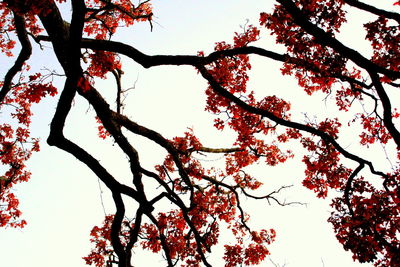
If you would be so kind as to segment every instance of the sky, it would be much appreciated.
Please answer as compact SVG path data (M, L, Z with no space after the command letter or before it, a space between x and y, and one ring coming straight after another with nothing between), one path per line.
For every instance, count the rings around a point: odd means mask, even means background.
M53 266L86 266L81 258L90 252L89 233L92 227L101 223L105 213L113 212L113 205L106 189L86 167L70 155L46 144L51 119L57 103L57 98L47 99L34 108L32 135L41 137L41 152L32 156L29 166L33 174L30 182L18 186L15 190L21 202L20 206L28 225L23 229L0 229L0 246L1 266L11 267L34 266L48 267ZM353 262L350 252L345 252L335 238L331 227L326 221L330 213L329 200L317 200L313 193L301 186L304 168L299 155L284 165L272 168L259 164L252 171L263 179L265 192L270 192L284 185L294 185L279 197L283 200L304 202L308 204L282 207L264 202L247 200L243 202L251 216L251 226L255 228L274 228L277 232L277 240L270 246L271 256L259 266L318 267L343 266L371 266ZM152 33L147 23L138 24L115 37L148 54L195 54L199 51L211 52L216 41L231 41L235 31L241 31L241 25L258 23L259 12L271 10L273 1L205 0L157 0L153 2L155 16ZM190 67L159 67L145 69L123 57L125 70L123 86L131 89L125 101L126 106L124 113L138 123L158 131L168 138L182 134L188 127L192 127L197 135L208 146L219 146L235 139L231 133L218 133L212 126L213 116L204 112L206 82ZM319 118L330 115L332 104L323 101L324 96L316 94L312 105L293 79L280 76L279 65L269 60L261 60L252 56L253 64L250 86L260 94L274 94L291 99L293 117L300 120L307 114L317 114ZM84 100L77 98L66 125L65 135L91 152L113 173L123 178L129 178L126 160L109 140L103 141L96 137L96 128L93 111ZM166 153L142 138L130 136L130 140L138 149L143 165L150 168L163 160ZM43 71L43 67L60 71L50 47L41 50L37 47L30 63L34 70ZM166 266L161 257L135 249L135 266ZM361 33L350 26L341 35L342 40L368 53ZM112 81L98 81L99 89L111 100L115 92ZM281 47L274 45L274 38L264 33L258 44L275 51L282 51ZM218 247L210 257L210 262L221 267L222 248ZM221 164L220 157L213 157L211 163ZM54 81L62 86L62 78ZM4 75L5 66L2 66L0 75ZM355 37L360 37L361 42L354 41ZM230 243L229 236L222 240ZM68 13L68 7L64 7L63 12Z

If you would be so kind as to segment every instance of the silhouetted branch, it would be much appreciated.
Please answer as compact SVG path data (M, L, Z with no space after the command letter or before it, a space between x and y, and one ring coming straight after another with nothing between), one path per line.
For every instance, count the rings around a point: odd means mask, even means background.
M396 13L397 12L392 12L381 9L375 7L364 3L357 0L344 0L345 3L349 4L349 5L368 12L378 16L382 16L387 18L396 20L400 25L400 14Z
M349 152L341 146L333 137L326 133L313 127L303 124L283 119L266 110L257 108L248 104L241 100L237 97L226 90L208 73L207 69L203 66L198 66L199 71L203 77L207 80L215 92L225 97L230 100L244 110L251 113L260 115L269 119L279 124L280 125L307 132L314 135L321 137L324 141L333 145L341 154L347 158L366 165L369 166L371 173L384 177L388 176L384 172L376 171L372 163L356 155Z

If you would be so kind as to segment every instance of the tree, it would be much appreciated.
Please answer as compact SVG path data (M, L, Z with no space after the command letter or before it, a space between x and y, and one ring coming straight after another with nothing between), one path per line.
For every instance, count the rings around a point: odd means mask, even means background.
M189 266L210 265L206 256L218 241L221 221L228 225L238 242L234 245L226 244L224 258L227 266L259 264L269 253L268 246L276 238L274 229L255 231L249 227L249 218L241 204L243 197L276 202L283 205L276 196L279 190L259 196L262 181L247 171L250 166L260 162L272 166L284 163L296 153L304 153L305 175L304 186L315 192L318 198L325 198L331 190L338 193L332 202L331 222L339 242L361 262L372 262L377 266L400 266L400 246L399 237L400 219L399 158L400 134L395 123L400 115L393 106L392 94L399 86L399 30L400 14L354 0L278 0L271 13L260 13L260 26L245 25L242 32L235 34L233 44L218 42L210 55L200 51L195 55L148 55L127 44L112 40L118 30L142 22L153 23L152 7L149 1L135 3L123 0L71 1L71 20L67 22L60 11L63 0L27 1L3 0L1 4L1 52L13 58L14 46L18 44L20 50L12 67L8 69L1 85L0 97L2 111L10 114L15 121L0 123L1 163L7 169L0 179L0 226L23 227L26 223L22 218L12 186L29 180L30 174L25 165L32 152L39 151L39 143L29 132L32 104L39 103L46 95L54 96L59 91L60 97L50 128L48 144L70 153L94 172L111 192L116 210L115 214L106 216L103 225L94 227L91 233L94 250L84 258L88 264L99 266L131 266L133 246L156 252L162 251L169 267L181 262ZM190 65L208 82L206 110L217 117L213 123L219 131L233 130L238 137L230 147L209 147L190 129L181 136L168 139L156 131L135 122L123 113L124 91L121 83L124 73L122 55L148 68L164 65ZM248 88L250 56L280 62L282 74L295 77L300 87L310 95L325 94L327 101L334 99L337 109L332 111L336 116L295 121L289 112L291 105L282 98ZM66 137L63 130L76 95L85 99L96 112L100 138L111 139L127 157L132 177L132 183L126 184L113 175L88 151ZM370 14L372 20L363 26L371 46L371 58L340 41L340 29L346 25L346 13L353 9ZM53 73L31 73L27 64L32 51L32 40L38 45L51 44L54 51L54 58L63 68L65 80L63 88L57 88L52 84ZM143 167L136 149L130 142L130 134L144 137L167 151L166 159L152 169ZM381 146L392 165L386 168L364 156L362 147L372 148ZM285 54L253 46L264 34L264 30L275 36L277 45L284 46ZM116 82L115 109L101 93L99 80L111 77ZM206 166L196 156L220 153L226 160L223 168ZM360 149L346 148L343 139L350 135L343 127L347 123L359 140ZM293 152L284 148L298 142L305 150ZM126 212L126 199L136 202L137 210ZM162 202L169 204L169 210L159 210ZM150 180L156 183L158 189L151 188Z

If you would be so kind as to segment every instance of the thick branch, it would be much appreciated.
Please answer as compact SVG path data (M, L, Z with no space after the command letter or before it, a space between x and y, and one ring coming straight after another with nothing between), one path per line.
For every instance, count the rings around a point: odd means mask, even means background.
M67 46L65 45L69 43L69 35L70 33L68 24L64 22L64 21L59 10L54 2L55 1L48 1L47 6L48 11L45 16L42 14L40 15L40 19L43 25L49 36L48 38L52 43L58 61L61 65L67 74L68 69L67 65L69 60L69 56L67 52ZM36 39L40 41L40 38Z
M370 76L372 80L374 87L382 103L383 111L383 121L387 130L388 130L396 144L399 149L400 149L400 133L396 128L393 122L392 109L391 102L381 82L379 77L377 73L369 72Z
M199 64L204 65L211 63L220 58L226 56L232 56L240 54L254 54L285 62L288 56L283 55L257 47L252 47L252 46L236 48L228 50L218 51L212 53L206 57L195 56L191 55L158 55L150 56L145 54L133 47L123 43L106 40L99 40L83 38L81 43L82 48L86 48L94 50L103 50L122 54L129 57L141 65L146 68L163 65L190 65L195 66Z
M143 212L143 210L140 206L136 212L136 216L135 219L134 226L131 230L130 228L130 235L128 244L126 245L126 249L125 249L128 258L131 258L131 255L133 247L138 240L138 238L141 227Z
M114 69L116 70L112 70L112 74L113 74L116 81L117 88L117 92L116 103L117 113L121 113L122 102L121 101L122 88L121 81L122 71L119 69Z
M362 10L369 12L378 16L382 16L387 18L396 20L400 25L400 14L396 13L397 12L392 12L381 9L375 7L364 3L357 0L344 0L344 2L351 6L355 7Z
M70 43L64 38L69 37L69 28L65 28L60 12L55 5L49 7L50 12L45 17L41 17L43 24L51 37L52 42L55 48L56 55L64 59L62 65L65 71L68 75L57 106L56 111L50 126L50 132L48 140L49 145L55 146L69 153L88 166L105 184L110 190L123 193L131 197L139 202L140 201L135 190L119 183L114 178L93 156L77 145L64 137L63 132L65 121L70 110L72 102L76 92L77 82L79 75L82 71L79 66L80 62L80 55L76 54L74 58L70 56L63 55L67 50L67 45ZM74 31L74 35L78 35L81 30L82 11L83 7L82 5L83 1L80 1L80 3L74 2L79 7L75 7L80 11L74 15L77 25ZM77 68L67 69L75 64L79 64ZM75 49L79 49L79 44ZM71 45L74 46L73 42ZM79 39L79 37L74 38Z
M289 63L296 65L298 67L309 69L319 74L320 70L308 62L304 60L292 57L286 54L281 54L258 47L249 46L224 50L212 52L206 57L190 55L147 55L133 47L126 44L109 40L102 40L83 38L82 41L82 48L88 48L94 50L99 50L117 53L124 55L130 58L141 65L146 68L163 65L188 65L192 66L209 64L223 57L228 57L243 54L249 55L251 54L269 58L277 61ZM351 77L346 76L342 74L330 73L329 77L336 78L346 82L354 83L369 90L370 86ZM45 36L38 36L37 39L44 41L49 41L49 37ZM329 75L329 74L323 72L323 75Z
M64 70L67 75L67 79L65 83L64 89L61 94L50 128L50 134L48 140L49 145L55 145L57 139L63 139L63 129L66 118L71 108L71 104L75 95L79 76L82 71L80 65L80 40L82 35L85 5L83 1L77 0L72 2L73 11L70 27L66 27L57 6L52 1L52 5L48 7L49 9L49 13L40 17L41 20L47 32L48 32L56 54Z
M350 197L350 192L352 187L352 183L354 179L364 167L364 164L360 164L352 173L349 177L345 188L344 195L346 203L347 207L348 206L350 214L352 215L354 214L353 210L351 206Z
M125 206L121 196L119 192L117 192L113 191L113 197L116 208L116 212L111 226L111 242L115 252L117 255L119 260L118 265L120 267L126 267L131 266L130 263L130 258L128 258L120 239L120 234L123 221L125 213Z
M286 54L281 54L258 47L249 46L224 50L212 52L207 56L203 57L191 55L147 55L133 47L123 43L107 40L99 40L83 38L82 41L82 48L87 48L95 50L103 50L117 53L125 55L146 68L163 65L192 65L190 66L207 65L223 57L228 57L243 54L251 55L252 54L272 59L277 61L289 63L296 65L296 66L310 69L317 73L320 71L314 67L315 66L304 60L292 57ZM346 82L357 84L357 85L367 89L372 87L351 77L346 76L342 74L331 73L331 77L339 79ZM364 58L359 54L359 56L366 65L377 68L383 73L390 72L390 75L397 75L400 77L399 73L388 70L376 65ZM354 50L348 49L355 53L359 53ZM41 38L46 41L46 36ZM343 47L345 46L339 43Z

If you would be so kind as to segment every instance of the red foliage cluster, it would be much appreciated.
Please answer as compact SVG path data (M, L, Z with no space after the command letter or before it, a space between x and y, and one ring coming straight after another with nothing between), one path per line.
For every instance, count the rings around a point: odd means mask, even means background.
M285 63L282 69L282 74L295 76L298 80L300 86L305 88L306 92L310 94L316 91L331 92L333 83L336 81L334 74L341 75L345 70L346 59L332 48L320 43L313 35L309 33L296 23L290 14L281 6L277 6L272 14L262 13L260 17L260 24L270 30L276 37L276 42L285 45L288 54L299 60L294 64L290 62ZM338 32L341 25L346 21L345 14L342 8L343 2L335 0L316 0L312 1L296 1L296 6L301 9L303 16L307 17L309 21L317 25L331 36Z
M234 245L225 245L225 253L224 258L226 262L226 267L231 267L241 265L243 264L248 265L253 265L258 264L264 260L266 256L270 254L268 250L263 243L270 244L275 238L276 232L272 229L268 230L270 231L262 230L260 233L254 232L251 233L251 243L244 249L242 245L243 240L238 240L238 244Z
M94 244L94 248L89 255L83 258L86 262L86 264L90 265L94 265L98 267L107 266L111 266L113 259L114 253L113 249L111 245L111 227L114 216L109 215L106 216L102 226L100 227L95 226L91 231L90 235L92 239L90 241Z
M12 16L12 12L8 7L7 9L7 4L1 1L0 6L0 28L2 33L11 32L15 30L15 28L12 22L13 18ZM12 39L8 36L4 34L0 34L0 49L1 53L11 57L13 55L11 51L14 47L16 43L16 41Z
M0 123L0 163L7 168L0 178L0 226L22 227L26 224L25 220L19 220L21 213L18 208L19 202L13 192L12 187L16 184L29 181L31 174L26 168L26 162L30 157L33 152L39 151L39 140L36 138L31 138L29 129L31 122L31 105L34 103L39 103L42 99L48 95L54 96L58 90L53 86L51 82L46 82L40 73L30 75L26 81L21 76L18 84L13 85L12 92L5 97L1 103L1 107L5 109L6 107L10 110L11 116L15 121L8 123Z
M364 131L360 134L360 138L361 138L360 142L362 145L366 145L373 144L378 141L379 142L383 144L386 144L392 137L384 126L382 120L376 117L372 116L366 116L365 114L361 114L360 117L361 122L363 127L365 131Z
M362 177L355 178L359 170L352 171L341 163L343 153L325 139L315 141L315 138L303 137L301 141L303 146L312 153L303 159L306 165L306 178L302 183L308 188L315 191L318 197L326 197L329 187L343 192L343 197L334 199L332 206L335 210L329 220L333 225L339 240L346 250L351 250L354 254L354 258L361 262L374 262L376 266L399 266L399 245L398 241L399 217L399 208L398 195L399 189L398 174L391 176L381 173L384 189L376 189ZM277 42L285 45L289 55L295 58L287 62L282 69L283 75L294 75L298 80L300 85L310 94L316 91L320 91L330 94L335 91L337 104L340 110L348 111L355 99L362 101L365 95L376 101L376 98L367 93L368 85L362 83L368 79L361 75L362 70L355 68L349 71L344 49L333 39L346 19L342 5L350 1L315 0L317 1L296 1L297 11L289 4L280 3L271 14L262 13L260 22L276 36ZM373 55L371 61L381 67L398 72L399 60L399 24L385 17L383 12L375 21L365 24L366 38L372 43ZM385 146L393 137L393 131L388 130L387 123L377 112L376 106L374 112L357 114L352 122L359 120L364 130L360 135L360 144L368 146L375 143ZM317 129L329 134L333 139L338 137L338 122L326 121L324 127L315 125ZM381 82L391 83L393 79L382 74ZM392 115L392 118L397 118L396 111ZM314 25L301 20L305 18Z
M398 172L394 175L390 175L385 182L385 189L379 190L366 181L362 176L353 181L354 192L350 203L344 198L338 198L333 201L332 206L335 210L329 220L333 225L339 242L343 244L344 248L353 252L353 258L361 262L374 262L376 266L382 267L387 266L398 266L400 263L400 257L398 252L398 248L400 244L398 237L398 231L400 223L400 196L398 188L399 180Z
M89 55L90 60L90 64L88 68L87 69L88 74L93 77L99 77L103 79L107 77L105 75L109 72L117 69L121 69L121 65L120 61L116 55L116 54L109 52L99 51L95 51L95 52Z
M287 158L291 156L291 151L282 152L276 144L267 144L264 139L259 138L259 136L271 134L275 132L275 126L269 121L262 118L262 116L246 111L242 108L234 104L228 99L215 92L211 86L206 89L207 101L206 111L207 110L215 114L225 115L226 119L221 116L215 119L215 127L221 131L227 125L237 133L237 139L235 143L241 150L227 156L226 170L228 175L236 174L245 167L254 163L261 157L265 158L266 163L273 166L285 162ZM207 66L207 70L219 84L248 104L272 113L277 117L287 119L289 118L290 104L276 96L269 96L257 101L254 92L247 93L247 82L249 78L247 72L251 67L248 55L239 55L231 57L225 57ZM215 51L219 51L243 47L259 39L259 32L254 26L250 26L241 34L236 33L233 45L222 42L216 44ZM256 181L252 189L256 189L260 183Z
M158 254L162 248L161 240L164 239L168 247L169 255L172 259L179 259L185 262L187 266L200 266L201 258L197 252L197 245L189 226L187 224L182 211L176 210L166 213L160 212L157 219L157 224L145 223L141 227L139 235L141 240L140 245L142 249L146 249ZM241 223L236 222L232 224L232 231L236 236L237 243L234 245L225 245L225 254L224 258L226 262L225 266L238 266L235 264L242 263L249 265L259 264L270 253L265 245L274 241L276 233L273 229L259 231L261 232L251 231L250 238L245 238L246 234ZM199 204L189 215L194 226L203 236L203 241L208 251L212 246L217 244L219 235L219 225L215 218L210 221L209 219L214 215L229 223L234 220L235 209L231 212L225 208L232 209L232 204L225 199L221 205L214 199L215 190L211 189L205 194L200 193L196 194L196 202ZM83 257L87 264L98 266L110 266L116 259L111 243L111 231L113 216L107 215L101 227L95 226L91 232L91 241L96 246L87 257ZM125 220L123 223L124 227L120 234L120 236L125 244L128 242L129 230L135 225ZM210 202L214 205L209 205L210 198L214 198Z
M303 161L306 165L305 173L306 177L303 182L304 186L317 193L317 196L323 198L327 197L329 189L343 189L351 173L350 169L345 167L343 164L339 164L340 160L340 153L331 145L322 140L315 142L311 137L301 137L301 142L306 149L311 152L311 155L304 156ZM330 134L332 137L337 138L339 132L338 130L341 125L337 120L327 120L321 123L315 128Z
M128 27L132 25L136 22L147 21L151 20L152 16L152 7L149 1L145 1L136 6L130 0L110 0L106 1L100 0L87 0L86 5L89 10L86 15L87 22L85 25L84 32L89 36L93 36L97 39L107 39L116 32L119 27Z
M98 117L96 117L96 121L98 124L98 135L101 139L105 139L110 136L110 134L104 127L101 121Z
M399 71L400 61L400 49L398 44L400 43L400 30L398 25L391 25L391 21L384 17L379 17L375 21L368 23L364 25L367 32L366 39L370 41L373 49L373 56L371 60L375 63L385 68L395 71Z
M259 156L251 155L245 151L238 151L227 157L225 170L205 169L198 160L191 156L193 152L205 150L201 143L191 130L185 133L185 137L177 137L173 139L172 144L180 153L179 158L188 176L204 183L191 199L192 208L186 216L190 218L190 225L181 210L172 211L168 214L159 213L158 227L165 236L170 252L171 259L179 258L186 261L187 266L197 266L202 259L196 251L197 246L195 236L192 232L192 226L197 230L207 251L218 242L219 234L219 221L223 221L228 224L236 238L237 245L225 245L225 254L226 266L234 266L238 260L247 264L256 264L263 260L269 252L265 246L274 240L275 233L271 228L270 232L262 229L260 233L254 231L250 231L245 223L248 219L242 210L237 210L238 195L226 184L228 180L218 186L208 184L209 181L219 181L214 175L223 178L232 177L236 188L255 190L262 184L258 180L243 172L243 168L254 162ZM175 165L173 155L168 155L163 164L156 166L160 176L165 180L172 179L168 173L172 173L179 168ZM171 181L174 185L174 189L181 194L189 190L182 178L178 178ZM161 251L161 243L156 246L152 243L152 238L141 244L155 252ZM157 231L155 225L145 227L147 232ZM252 236L253 242L245 242L247 235ZM169 231L164 230L164 225L169 225Z

